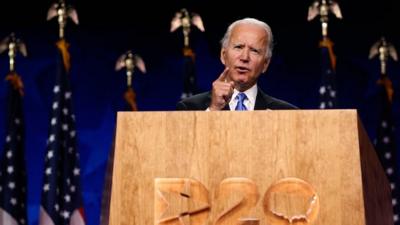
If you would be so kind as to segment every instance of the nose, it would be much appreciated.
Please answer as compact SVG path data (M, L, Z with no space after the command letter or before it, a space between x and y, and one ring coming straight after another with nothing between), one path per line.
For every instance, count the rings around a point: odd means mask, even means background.
M243 49L242 50L240 56L240 60L244 62L248 62L250 58L249 52L250 53L249 49L245 48Z

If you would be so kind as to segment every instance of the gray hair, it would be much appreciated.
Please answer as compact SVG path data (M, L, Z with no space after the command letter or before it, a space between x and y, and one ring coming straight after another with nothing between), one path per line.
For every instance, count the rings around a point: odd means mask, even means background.
M246 18L235 21L231 24L228 28L221 41L221 46L222 48L226 48L231 37L231 34L234 27L241 24L250 24L259 26L263 28L266 32L268 36L265 43L267 47L267 55L266 53L267 58L271 58L272 54L273 46L273 35L270 26L264 22L253 18Z

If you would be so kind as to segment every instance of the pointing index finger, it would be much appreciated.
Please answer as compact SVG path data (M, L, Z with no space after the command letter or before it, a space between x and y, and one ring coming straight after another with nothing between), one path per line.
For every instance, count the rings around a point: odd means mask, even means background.
M227 82L227 77L229 70L229 69L230 68L226 67L223 72L222 72L218 78L219 81Z

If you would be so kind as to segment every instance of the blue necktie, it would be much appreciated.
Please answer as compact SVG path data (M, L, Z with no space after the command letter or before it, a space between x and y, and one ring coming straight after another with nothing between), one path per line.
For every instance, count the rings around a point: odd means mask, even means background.
M242 111L247 110L246 106L244 104L244 100L248 98L247 97L245 93L239 93L236 97L237 101L238 99L237 106L235 108L236 111Z

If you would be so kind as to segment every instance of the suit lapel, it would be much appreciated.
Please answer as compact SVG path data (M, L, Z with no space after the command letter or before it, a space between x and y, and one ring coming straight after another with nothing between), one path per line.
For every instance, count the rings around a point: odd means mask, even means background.
M230 111L229 103L227 104L226 104L224 108L221 110L225 110Z
M254 110L262 110L267 109L268 103L265 97L265 93L259 88L258 89L255 103Z

